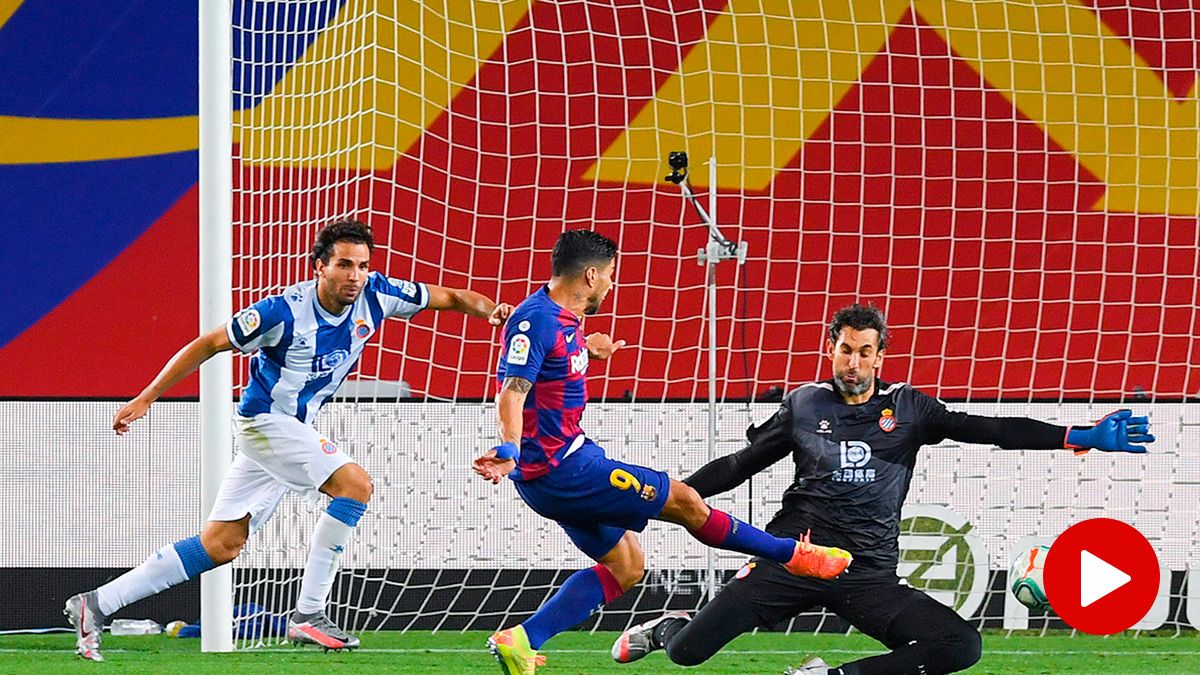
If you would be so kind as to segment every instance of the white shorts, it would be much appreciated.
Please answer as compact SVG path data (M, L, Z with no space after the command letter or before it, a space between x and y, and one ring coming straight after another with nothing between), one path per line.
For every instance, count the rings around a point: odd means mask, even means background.
M287 491L292 489L308 499L317 500L320 487L338 468L354 461L310 426L293 417L280 414L264 413L251 418L234 416L239 450L221 483L208 521L236 521L250 514L250 531L255 531L268 520Z

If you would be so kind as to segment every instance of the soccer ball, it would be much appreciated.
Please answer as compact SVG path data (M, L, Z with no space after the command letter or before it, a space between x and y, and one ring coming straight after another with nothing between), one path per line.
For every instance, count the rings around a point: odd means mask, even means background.
M1019 602L1030 609L1040 611L1046 611L1051 608L1046 593L1043 575L1046 557L1050 549L1044 545L1030 548L1016 557L1011 566L1009 572L1010 589Z

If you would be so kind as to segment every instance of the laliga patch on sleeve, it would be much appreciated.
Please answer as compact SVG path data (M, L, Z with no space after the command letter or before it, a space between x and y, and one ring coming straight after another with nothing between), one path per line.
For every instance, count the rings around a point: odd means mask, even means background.
M251 308L242 311L237 315L236 320L244 335L250 336L261 324L261 318L259 312L255 309Z
M529 337L523 334L517 334L511 339L508 350L506 360L508 364L515 365L527 365L531 343Z

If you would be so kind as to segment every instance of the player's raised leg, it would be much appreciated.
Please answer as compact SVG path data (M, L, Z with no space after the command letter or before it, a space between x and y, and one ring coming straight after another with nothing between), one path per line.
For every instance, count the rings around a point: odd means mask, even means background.
M288 630L289 641L314 644L330 649L353 649L359 646L360 641L340 628L328 618L325 608L332 585L340 566L341 557L360 519L365 512L373 490L369 474L356 463L344 463L322 485L321 490L333 497L325 512L321 515L314 530L296 609L289 621Z
M850 553L838 548L814 545L806 540L777 537L736 519L723 511L708 506L694 489L682 482L672 479L669 498L658 518L682 525L698 540L709 546L759 556L780 563L792 574L827 579L836 577L853 561Z

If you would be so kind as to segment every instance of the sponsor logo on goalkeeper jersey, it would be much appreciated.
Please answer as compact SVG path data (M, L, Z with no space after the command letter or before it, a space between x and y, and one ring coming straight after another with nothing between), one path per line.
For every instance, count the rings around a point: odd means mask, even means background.
M256 330L261 324L261 318L259 313L256 309L250 308L244 310L237 315L236 320L244 335L248 336Z
M893 410L889 408L885 408L881 413L881 416L878 423L880 428L885 432L889 433L896 428L897 422Z
M529 337L523 334L516 334L510 341L506 358L507 363L513 365L527 365L531 343Z
M874 482L876 478L876 468L865 468L872 458L872 451L870 445L863 441L852 440L840 442L840 455L841 467L833 472L832 478L835 482L856 483Z

